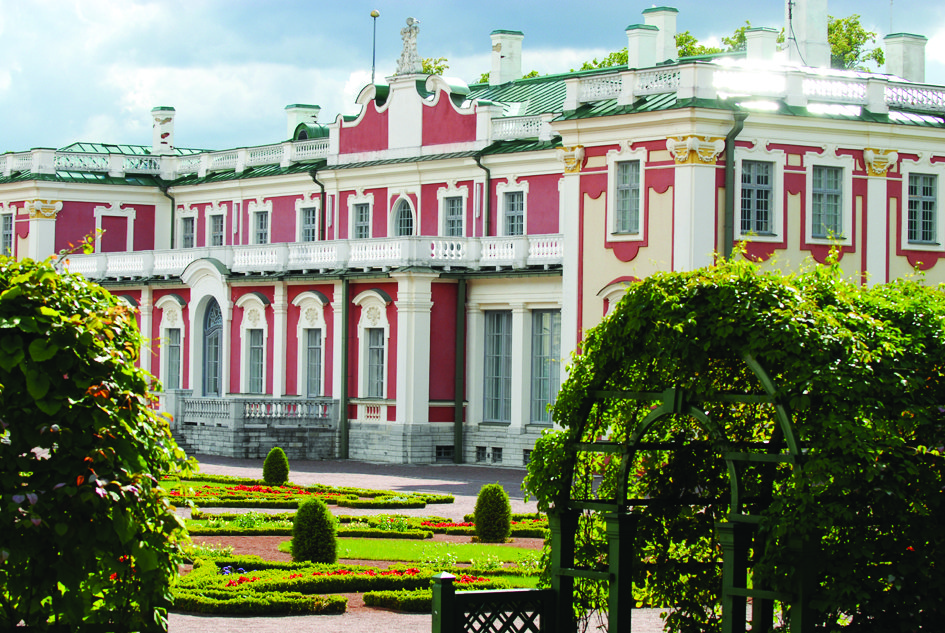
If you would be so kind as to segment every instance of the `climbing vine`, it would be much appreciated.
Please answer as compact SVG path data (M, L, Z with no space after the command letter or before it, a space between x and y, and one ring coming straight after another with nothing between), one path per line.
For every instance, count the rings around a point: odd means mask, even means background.
M716 526L730 512L729 477L722 451L782 439L773 405L726 401L720 396L764 391L744 359L752 358L765 368L779 390L775 397L791 412L794 431L804 447L799 469L785 463L758 467L746 481L744 512L760 517L760 531L754 543L754 578L775 591L792 592L802 573L812 573L817 585L811 607L820 626L850 630L912 631L941 619L940 595L945 595L945 576L940 561L945 543L945 460L943 456L945 413L945 292L918 278L868 287L845 280L835 263L788 276L769 271L741 258L692 272L660 273L632 285L610 316L587 334L554 406L554 419L561 428L543 435L532 454L525 486L543 510L566 507L569 499L612 499L623 482L630 498L672 501L634 506L637 559L632 577L639 602L667 608L667 631L709 631L720 629L721 552ZM708 414L709 424L681 415L667 415L645 433L644 441L674 445L674 450L638 450L631 465L622 464L620 455L603 456L569 450L574 443L604 440L626 443L658 402L599 395L605 391L661 392L669 387L682 390ZM600 518L585 512L578 535L577 564L603 569L607 559L606 535ZM576 598L575 613L606 608L606 585L581 580ZM813 545L802 565L794 548L798 542Z

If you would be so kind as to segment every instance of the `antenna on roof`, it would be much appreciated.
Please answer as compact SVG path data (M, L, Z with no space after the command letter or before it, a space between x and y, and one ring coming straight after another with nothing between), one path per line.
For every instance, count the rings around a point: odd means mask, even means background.
M380 14L378 10L372 10L370 14L372 18L373 22L373 31L372 54L372 74L371 83L374 84L375 82L375 73L376 51L376 21Z
M807 66L807 63L797 41L793 26L793 8L796 3L794 0L789 0L787 4L788 8L788 41L793 42L803 66Z

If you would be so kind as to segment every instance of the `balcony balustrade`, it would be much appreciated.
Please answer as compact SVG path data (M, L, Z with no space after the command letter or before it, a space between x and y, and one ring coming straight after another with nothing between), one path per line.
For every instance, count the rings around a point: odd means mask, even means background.
M412 237L267 244L116 253L74 254L67 258L66 267L70 272L79 273L91 279L103 280L171 278L179 277L191 262L208 258L216 259L232 272L238 274L281 274L323 272L333 270L383 270L411 266L465 269L546 267L563 264L563 235L553 235L475 238L445 237Z

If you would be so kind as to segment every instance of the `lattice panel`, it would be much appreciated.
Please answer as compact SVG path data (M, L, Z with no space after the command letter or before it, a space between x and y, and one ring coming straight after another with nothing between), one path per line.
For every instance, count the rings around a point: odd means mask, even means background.
M469 611L464 609L462 621L462 631L466 633L538 633L542 632L541 623L542 605L540 601L527 599L496 601L487 599L480 604L474 605L475 610Z

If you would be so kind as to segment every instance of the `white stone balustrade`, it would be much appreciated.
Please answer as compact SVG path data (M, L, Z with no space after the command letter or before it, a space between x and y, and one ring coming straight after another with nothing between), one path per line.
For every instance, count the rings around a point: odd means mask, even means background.
M346 269L386 269L411 266L419 266L479 269L485 267L506 267L549 266L563 264L563 239L561 235L524 236L476 238L446 237L414 237L286 243L115 253L76 254L67 257L66 269L93 279L179 278L188 265L200 259L214 258L235 274L275 274Z

